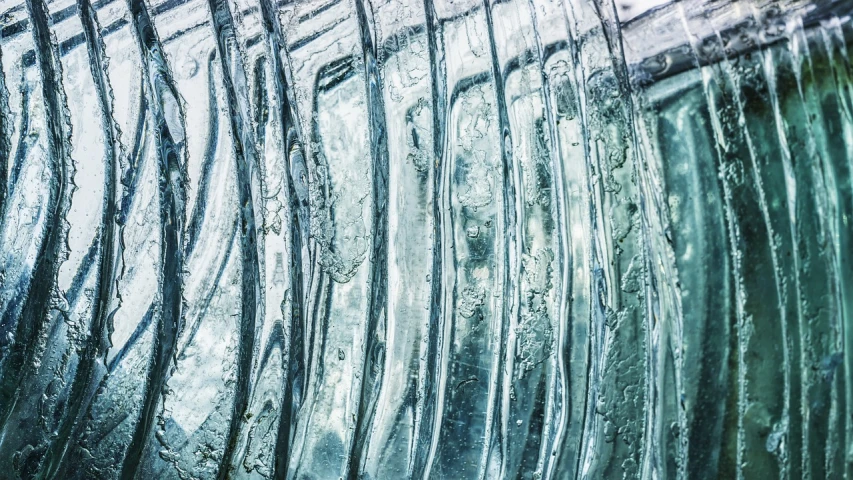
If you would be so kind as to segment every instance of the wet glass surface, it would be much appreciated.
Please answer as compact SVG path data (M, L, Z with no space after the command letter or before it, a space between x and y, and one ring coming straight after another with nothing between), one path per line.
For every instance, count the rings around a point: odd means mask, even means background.
M853 473L853 74L849 53L851 1L373 0L24 0L0 0L0 426L0 478L115 479L336 478L657 479L849 478Z

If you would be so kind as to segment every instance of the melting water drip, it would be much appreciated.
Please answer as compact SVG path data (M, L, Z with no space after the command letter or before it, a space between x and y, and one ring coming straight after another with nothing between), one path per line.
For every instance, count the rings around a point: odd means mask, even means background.
M0 390L0 478L33 479L619 478L850 478L853 472L853 69L848 51L853 33L849 1L701 2L614 2L607 0L338 0L279 2L268 0L9 0L0 9Z

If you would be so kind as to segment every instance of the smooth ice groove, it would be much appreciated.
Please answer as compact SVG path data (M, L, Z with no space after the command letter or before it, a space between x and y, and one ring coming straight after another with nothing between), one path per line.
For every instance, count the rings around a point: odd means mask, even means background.
M846 0L296 0L0 0L0 422L0 479L838 479L853 478L853 160L853 2Z

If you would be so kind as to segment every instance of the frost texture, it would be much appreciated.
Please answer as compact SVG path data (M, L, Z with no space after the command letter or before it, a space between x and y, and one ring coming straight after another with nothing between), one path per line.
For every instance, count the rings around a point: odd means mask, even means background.
M846 0L639 1L587 0L56 0L0 1L0 469L2 479L394 479L398 478L497 479L853 479L853 65L847 51L853 37L853 3Z

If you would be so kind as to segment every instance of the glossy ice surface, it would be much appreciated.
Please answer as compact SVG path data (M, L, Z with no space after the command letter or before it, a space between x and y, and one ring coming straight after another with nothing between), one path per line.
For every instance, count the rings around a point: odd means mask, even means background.
M59 0L2 0L0 15L0 479L436 478L441 479L840 479L853 477L853 67L849 55L853 2L784 0L618 2L606 0Z

